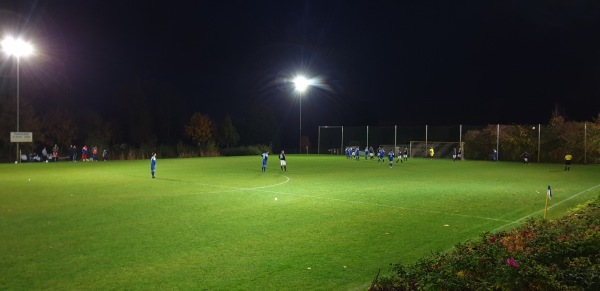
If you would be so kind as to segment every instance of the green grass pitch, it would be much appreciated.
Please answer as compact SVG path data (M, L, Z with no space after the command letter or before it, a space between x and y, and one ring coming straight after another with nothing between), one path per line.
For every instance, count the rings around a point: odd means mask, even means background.
M570 172L563 172L563 165L522 163L412 159L404 163L394 163L392 168L375 160L352 161L340 156L288 155L288 171L282 174L276 155L271 155L267 173L261 173L261 157L231 157L187 159L158 159L157 179L151 179L148 160L68 163L0 164L0 289L21 290L41 289L64 290L122 289L135 290L161 289L256 290L365 290L380 268L383 274L388 272L390 263L410 263L431 252L448 250L456 243L476 238L481 232L513 227L529 216L543 217L547 185L552 185L554 199L550 201L549 218L559 217L574 206L600 194L599 165L573 165Z

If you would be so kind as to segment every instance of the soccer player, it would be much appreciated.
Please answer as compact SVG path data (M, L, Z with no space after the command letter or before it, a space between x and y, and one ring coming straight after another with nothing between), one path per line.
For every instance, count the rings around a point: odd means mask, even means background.
M267 163L268 157L268 151L264 152L261 156L262 156L262 172L266 172Z
M408 153L408 148L405 147L403 155L404 159L404 161L407 161Z
M429 152L431 160L432 159L434 158L434 151L433 147L430 147Z
M286 162L286 158L285 155L284 150L282 150L279 156L281 169L282 171L287 172Z
M97 148L95 145L92 150L92 159L93 161L97 161Z
M458 150L457 154L457 158L459 161L462 160L462 147L459 147Z
M455 148L453 148L453 153L452 155L453 161L456 161L457 155L457 149Z
M357 146L355 150L356 156L356 160L359 161L360 159L360 148L358 147Z
M565 163L565 166L564 171L570 171L570 167L572 158L572 155L571 154L567 154L564 159Z
M152 179L155 179L156 165L157 161L156 158L156 154L154 151L152 154L150 167L151 171Z
M104 149L103 152L103 159L104 161L108 161L109 159L108 153L107 149Z
M369 156L372 161L374 158L374 152L373 147L369 147Z
M524 152L521 156L522 156L524 164L529 164L528 159L529 161L529 154L528 152Z
M393 164L394 157L394 153L393 150L390 150L389 154L388 152L389 167L392 168Z
M401 149L399 149L396 162L397 164L399 160L402 164L403 162Z
M495 163L498 159L498 153L496 149L493 149L493 160Z
M381 146L378 150L378 162L382 161L383 163L384 159L385 151Z

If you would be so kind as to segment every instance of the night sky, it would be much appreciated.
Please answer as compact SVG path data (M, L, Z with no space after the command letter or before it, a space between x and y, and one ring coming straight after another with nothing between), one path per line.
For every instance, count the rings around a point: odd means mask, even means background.
M267 1L4 1L0 15L19 15L18 22L3 30L17 29L34 43L40 55L25 65L37 68L39 82L50 88L58 72L66 79L78 101L108 99L126 82L139 78L166 88L189 109L221 120L226 113L239 118L250 105L268 106L280 112L284 130L296 131L299 123L299 101L288 80L300 72L320 82L302 96L302 127L314 135L318 125L482 125L500 123L547 123L553 111L557 110L569 120L590 121L600 112L600 1Z

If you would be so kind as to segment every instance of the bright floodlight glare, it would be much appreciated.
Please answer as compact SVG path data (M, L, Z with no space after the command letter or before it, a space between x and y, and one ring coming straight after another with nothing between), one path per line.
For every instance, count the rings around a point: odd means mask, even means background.
M16 39L12 37L6 37L2 42L2 48L8 55L12 55L18 58L29 55L29 54L33 53L33 47L28 43L20 39Z
M295 89L300 92L304 92L310 84L310 81L308 80L303 76L297 76L293 81L293 82L295 85Z

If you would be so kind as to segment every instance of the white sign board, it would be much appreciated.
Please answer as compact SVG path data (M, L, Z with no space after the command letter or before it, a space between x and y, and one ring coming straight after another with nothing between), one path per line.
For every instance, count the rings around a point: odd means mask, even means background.
M32 132L11 132L10 141L13 142L19 143L24 142L31 142L33 141Z

